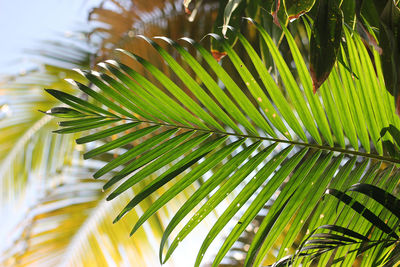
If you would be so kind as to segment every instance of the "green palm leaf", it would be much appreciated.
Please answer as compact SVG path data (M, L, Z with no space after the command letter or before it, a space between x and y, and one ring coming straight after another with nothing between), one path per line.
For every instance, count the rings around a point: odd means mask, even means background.
M318 227L325 218L333 218L335 204L320 206L319 202L327 187L343 190L347 179L357 183L359 179L378 183L388 178L395 180L397 174L395 166L400 160L385 153L381 142L393 140L389 135L380 136L380 130L391 125L400 126L399 118L392 115L395 102L376 75L370 58L359 37L346 32L346 47L342 49L343 64L350 65L352 73L339 64L335 65L329 78L316 95L312 95L312 84L305 62L289 32L283 28L299 73L300 82L298 82L267 32L254 21L249 20L256 28L272 55L284 88L278 86L249 42L239 33L238 38L254 65L255 72L245 65L234 49L221 37L211 34L226 50L228 58L243 81L243 85L236 83L231 76L203 46L188 38L181 39L192 46L209 66L200 65L183 46L165 37L159 38L174 47L182 60L189 64L197 77L191 77L169 53L153 40L140 36L150 44L171 68L171 72L188 88L181 88L177 82L148 61L132 52L119 50L142 66L154 78L150 79L122 63L107 61L99 64L105 72L80 72L97 87L89 90L77 84L79 88L94 99L87 100L54 90L49 92L78 111L75 121L59 123L65 126L59 133L89 130L91 135L81 138L78 142L88 142L113 135L115 139L85 153L87 159L115 149L126 149L95 174L96 179L114 169L118 172L107 181L105 189L117 184L108 197L109 200L119 197L127 190L139 183L146 183L145 187L131 199L114 221L119 220L152 194L170 182L171 186L144 213L133 227L132 234L158 210L195 181L201 181L201 186L175 214L163 235L160 250L160 261L166 261L181 241L229 195L236 196L208 233L197 258L196 267L200 264L203 256L213 239L232 221L238 221L218 252L213 265L217 266L232 246L270 198L276 193L276 199L263 220L250 246L245 262L246 266L262 264L265 257L286 227L290 227L278 256L283 257L307 224ZM170 244L169 237L187 216L188 220ZM126 147L140 136L146 141ZM391 166L384 171L377 171L382 162ZM95 128L112 122L108 129L99 131ZM316 213L314 207L323 210L322 217ZM334 256L339 258L347 252L341 251ZM150 174L155 174L156 178L149 181ZM344 50L351 56L347 60ZM361 63L369 67L361 69ZM354 79L353 71L360 79ZM368 222L361 227L369 228ZM379 56L373 59L379 63ZM164 259L164 247L167 251Z
M396 184L392 181L385 179L384 181L389 184L387 191L370 184L355 184L345 191L330 189L326 190L326 195L330 195L335 197L340 201L338 204L341 209L336 218L331 218L336 220L336 224L328 224L320 226L312 231L302 243L297 251L296 255L284 257L273 266L285 266L289 263L293 264L301 261L300 257L306 257L310 260L316 260L320 257L320 265L327 263L328 257L332 254L334 250L346 250L346 257L342 256L337 256L333 263L351 264L352 260L367 251L371 255L363 261L363 266L376 266L381 264L385 266L389 266L397 262L398 252L393 247L399 238L397 234L400 216L398 209L400 200L390 193ZM359 223L355 227L341 226L340 217L349 215L354 217ZM351 196L347 195L351 192L358 193ZM361 198L362 194L369 198ZM363 227L367 221L368 223L367 227ZM365 205L358 201L364 201ZM323 202L332 201L330 199ZM348 222L344 219L343 223ZM371 204L370 200L374 200Z

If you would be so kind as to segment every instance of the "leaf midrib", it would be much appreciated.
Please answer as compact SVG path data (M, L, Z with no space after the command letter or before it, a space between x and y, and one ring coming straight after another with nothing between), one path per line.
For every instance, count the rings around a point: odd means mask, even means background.
M118 118L122 120L126 120L134 122L145 123L163 126L205 132L223 135L233 136L237 137L246 138L250 138L260 140L275 142L284 143L292 145L313 148L315 149L329 151L342 153L350 155L359 156L370 159L374 159L376 160L383 161L395 164L400 164L400 159L374 154L352 150L350 150L338 147L333 147L322 145L300 142L296 141L292 141L285 139L266 137L251 135L242 134L226 132L221 131L212 129L205 129L186 126L164 123L152 121L140 120L136 120L131 118L115 116L116 117L102 116L105 118Z

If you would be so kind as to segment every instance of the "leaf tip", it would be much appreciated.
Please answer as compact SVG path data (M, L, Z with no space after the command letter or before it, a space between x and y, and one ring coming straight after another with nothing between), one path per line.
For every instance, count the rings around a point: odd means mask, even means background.
M106 66L105 62L101 62L97 64L98 66L104 69L107 69L107 64Z
M318 85L313 81L313 92L315 95L320 86Z
M108 182L105 184L104 183L103 189L105 190L111 187L111 185L110 181Z
M138 230L138 226L137 228L136 224L130 233L130 237Z
M84 76L84 72L80 69L76 68L73 68L72 70L83 76Z
M108 64L115 66L119 65L118 64L118 62L114 60L106 60L105 62Z
M77 84L73 79L67 78L63 80L65 80L65 81L73 86L77 86Z
M321 86L326 79L328 77L323 76L323 77L318 78L314 69L312 65L310 66L310 70L313 86L313 93L315 94L317 91Z

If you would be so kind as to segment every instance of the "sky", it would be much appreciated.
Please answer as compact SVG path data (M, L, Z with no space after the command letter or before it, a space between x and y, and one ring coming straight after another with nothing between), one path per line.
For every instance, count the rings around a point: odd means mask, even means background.
M53 40L58 36L66 35L76 30L85 29L88 10L100 2L100 0L0 0L0 76L19 73L34 65L29 59L28 49L38 48L41 41L48 40Z

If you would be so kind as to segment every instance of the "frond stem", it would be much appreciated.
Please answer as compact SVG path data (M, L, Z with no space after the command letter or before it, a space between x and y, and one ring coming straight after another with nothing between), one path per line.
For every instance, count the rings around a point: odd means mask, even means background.
M349 150L343 148L337 147L333 147L322 145L307 143L276 138L258 136L242 134L226 132L221 131L213 129L204 129L186 126L169 124L160 122L141 120L123 117L117 117L123 120L127 120L137 122L146 123L163 126L169 127L180 128L190 130L199 131L217 134L224 135L239 137L244 138L249 138L267 141L283 143L299 146L312 148L316 149L342 153L356 156L360 156L366 158L398 164L400 163L400 159L364 152ZM108 117L104 116L107 118L116 118L114 117Z

